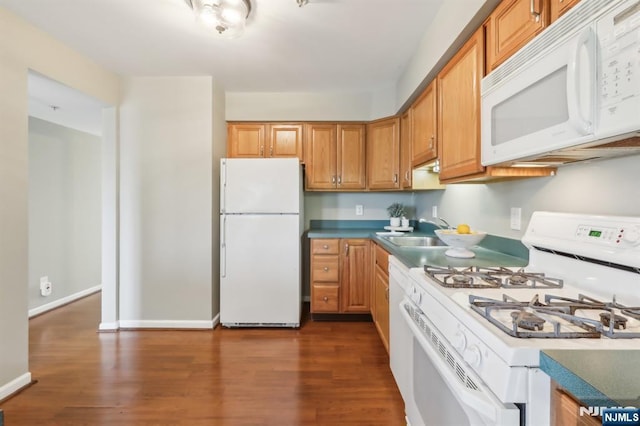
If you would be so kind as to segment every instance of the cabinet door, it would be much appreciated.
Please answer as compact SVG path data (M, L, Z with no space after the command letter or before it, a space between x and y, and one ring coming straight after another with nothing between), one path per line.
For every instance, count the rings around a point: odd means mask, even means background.
M343 312L357 312L368 313L370 310L370 292L369 274L371 265L370 262L370 243L368 239L342 239L341 244L342 268L341 275L340 290L341 307Z
M496 8L487 21L487 53L488 69L493 70L534 37L549 24L549 0L503 0Z
M480 82L484 66L483 57L483 33L482 28L472 36L443 69L437 78L439 99L438 106L438 150L440 161L440 181L448 179L482 172L484 169L480 161L481 150L480 143Z
M396 189L400 187L399 178L399 117L395 117L387 119L379 120L367 125L367 187L370 189Z
M574 6L581 0L550 0L550 23L552 23Z
M375 309L376 315L375 320L375 324L380 336L388 353L389 350L389 304L388 281L388 277L380 267L376 266L375 270L374 289Z
M408 109L400 118L400 174L401 186L403 189L412 187L412 121L411 109Z
M303 160L302 151L302 134L303 128L302 124L269 124L269 135L268 142L269 150L265 155L269 157L290 157L299 158L301 162Z
M336 124L318 124L314 123L305 125L304 138L305 142L306 184L306 189L335 189L337 180Z
M365 155L366 151L365 138L365 126L362 124L341 124L337 126L337 189L366 189L366 175L365 171L366 167Z
M227 155L231 158L260 158L264 156L265 150L265 135L266 129L264 124L256 123L231 123L228 125L227 140Z
M412 166L418 166L437 158L437 87L436 80L433 80L411 107L412 115Z

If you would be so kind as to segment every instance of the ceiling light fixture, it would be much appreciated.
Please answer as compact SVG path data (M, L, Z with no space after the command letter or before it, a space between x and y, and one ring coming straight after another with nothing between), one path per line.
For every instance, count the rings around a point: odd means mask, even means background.
M296 0L299 7L301 7L307 4L309 0Z
M250 0L185 0L187 4L191 7L196 15L196 20L203 25L209 28L213 28L220 34L231 39L237 37L243 33L247 19L251 11L251 5Z

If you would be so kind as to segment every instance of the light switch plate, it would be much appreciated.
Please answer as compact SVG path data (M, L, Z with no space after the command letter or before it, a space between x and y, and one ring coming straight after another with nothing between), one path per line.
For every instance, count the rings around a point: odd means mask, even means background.
M363 205L356 205L355 210L355 214L358 216L362 216L364 214L363 211Z
M437 205L432 207L432 217L434 218L438 218L438 209Z
M521 219L522 215L521 208L516 207L512 207L510 211L510 228L513 230L521 230Z

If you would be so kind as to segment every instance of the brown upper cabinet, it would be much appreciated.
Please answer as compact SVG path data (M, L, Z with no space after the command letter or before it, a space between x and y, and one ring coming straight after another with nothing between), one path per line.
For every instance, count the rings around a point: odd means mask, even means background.
M550 22L552 23L574 6L581 0L550 0Z
M415 167L422 165L437 158L437 89L436 80L433 80L416 100L410 108L411 113L412 145L412 166Z
M305 125L305 146L306 180L305 185L308 190L362 190L366 189L365 156L365 124L353 123L336 124L332 123L310 123Z
M228 123L227 150L229 158L277 158L288 157L299 158L302 162L302 137L303 125L300 123Z
M393 189L400 189L399 173L400 163L399 159L400 147L400 117L391 117L386 119L377 120L367 124L367 149L366 153L367 161L367 187L372 190Z
M549 5L549 0L503 0L492 13L485 23L487 41L486 45L487 73L493 70L549 25L550 20Z
M400 174L401 186L403 189L412 187L412 172L413 168L412 163L412 112L409 108L400 118Z
M445 183L448 179L481 173L484 169L480 162L481 155L480 136L480 81L483 75L484 63L484 32L481 28L468 40L437 76L438 104L438 119L437 124L438 144L438 150L440 162L440 181Z

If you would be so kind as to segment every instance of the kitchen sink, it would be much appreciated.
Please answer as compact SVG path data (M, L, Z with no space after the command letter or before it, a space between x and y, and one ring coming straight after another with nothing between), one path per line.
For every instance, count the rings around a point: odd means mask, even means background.
M438 237L434 236L385 236L384 239L397 246L402 247L428 247L447 246Z

